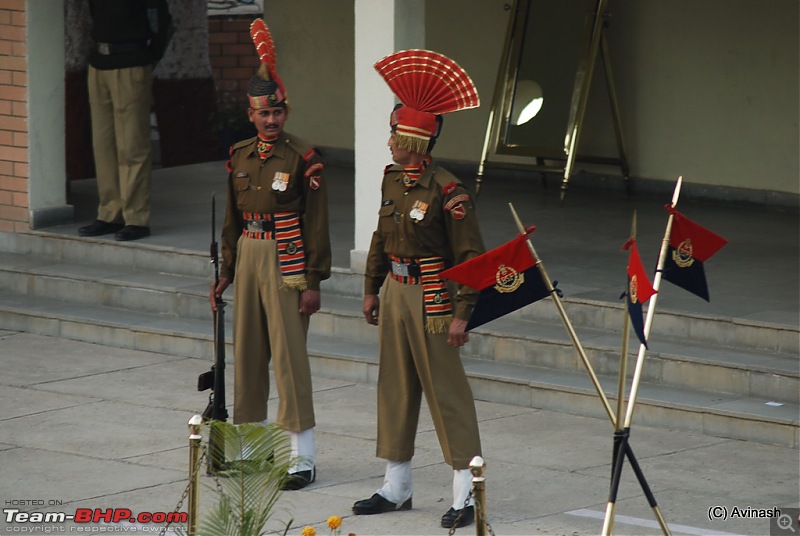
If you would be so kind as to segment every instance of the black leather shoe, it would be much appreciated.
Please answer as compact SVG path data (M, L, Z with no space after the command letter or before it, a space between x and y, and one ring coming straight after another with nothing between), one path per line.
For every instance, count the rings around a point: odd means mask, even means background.
M357 501L353 505L352 509L355 515L371 515L394 511L403 511L412 509L412 499L410 498L401 504L394 503L386 499L376 492L371 498Z
M126 241L137 240L146 237L150 235L150 228L145 226L126 225L115 234L115 239L118 241Z
M124 225L120 223L115 223L107 222L102 220L96 219L93 223L79 228L78 231L79 236L89 237L115 233L123 229Z
M455 510L452 506L441 518L441 526L444 528L464 527L470 525L474 522L474 506L469 506L459 510Z
M299 490L314 482L316 478L316 472L315 467L311 469L294 473L288 473L286 479L282 485L281 489L285 491Z

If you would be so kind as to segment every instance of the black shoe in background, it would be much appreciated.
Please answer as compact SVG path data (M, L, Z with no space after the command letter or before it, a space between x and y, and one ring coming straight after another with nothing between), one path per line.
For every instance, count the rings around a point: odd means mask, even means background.
M146 237L150 235L150 228L145 226L125 225L115 235L115 239L118 241L126 241L137 240Z
M112 233L116 233L120 231L124 228L124 225L120 223L115 223L107 222L102 220L96 219L93 223L79 228L78 231L79 236L90 237L95 236L99 236Z

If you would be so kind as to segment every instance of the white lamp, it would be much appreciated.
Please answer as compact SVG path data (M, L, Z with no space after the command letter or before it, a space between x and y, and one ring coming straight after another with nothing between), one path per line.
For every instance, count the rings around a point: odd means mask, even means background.
M514 98L511 115L512 125L522 125L529 121L538 114L543 105L543 97L542 90L539 84L533 81L527 80L522 80L517 83Z

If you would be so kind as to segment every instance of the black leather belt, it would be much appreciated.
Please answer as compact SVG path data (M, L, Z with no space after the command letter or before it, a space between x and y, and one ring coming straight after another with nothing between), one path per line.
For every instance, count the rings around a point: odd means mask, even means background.
M111 55L145 51L147 47L147 42L115 43L103 43L99 42L95 44L97 52L102 55Z
M275 229L274 221L270 220L245 220L245 227L246 231L251 232L267 232L272 233Z

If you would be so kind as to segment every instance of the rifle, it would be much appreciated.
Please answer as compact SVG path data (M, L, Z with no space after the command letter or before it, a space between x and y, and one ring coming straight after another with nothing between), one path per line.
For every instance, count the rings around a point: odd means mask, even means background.
M202 415L204 421L214 421L225 422L228 417L225 400L225 334L224 313L225 303L220 296L215 296L216 310L214 314L214 327L215 361L210 370L198 376L198 391L204 391L210 388L209 402ZM209 437L208 473L213 474L222 469L225 458L224 444L216 427L211 426ZM214 272L215 290L219 283L219 263L218 248L215 233L215 194L212 194L211 229L211 241L210 252L211 262L214 266Z

